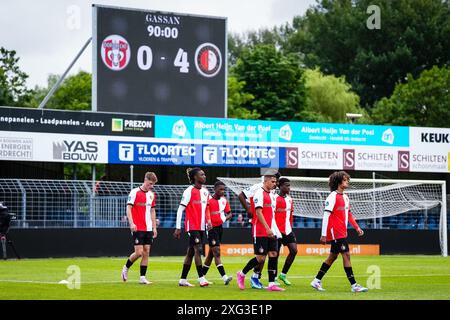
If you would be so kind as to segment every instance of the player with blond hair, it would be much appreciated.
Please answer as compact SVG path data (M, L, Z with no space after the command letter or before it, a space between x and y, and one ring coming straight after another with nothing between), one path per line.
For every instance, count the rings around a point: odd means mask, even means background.
M127 215L130 228L132 235L134 247L134 252L130 255L122 269L122 279L124 282L128 280L128 271L135 261L141 258L140 269L140 284L152 284L146 279L146 275L150 250L154 240L157 236L156 213L156 195L152 190L158 180L156 174L152 172L147 172L144 177L144 181L142 185L132 190L129 195L127 203Z

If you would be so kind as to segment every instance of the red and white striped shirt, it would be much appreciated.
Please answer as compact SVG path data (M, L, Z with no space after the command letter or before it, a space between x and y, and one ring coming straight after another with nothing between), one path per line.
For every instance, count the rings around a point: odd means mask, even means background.
M261 187L255 194L253 198L255 209L255 213L257 208L262 208L262 214L267 224L274 234L276 236L281 239L281 235L278 229L275 219L275 213L276 201L275 194L271 192L268 192ZM267 232L265 227L259 219L255 215L253 226L253 237L268 237Z
M185 231L187 232L195 230L204 231L207 218L207 214L209 217L208 202L210 197L209 192L204 186L200 190L194 186L189 186L183 193L182 199L180 205L185 206ZM176 228L179 229L181 228L181 217L177 217L177 223Z
M225 222L226 218L226 214L230 213L231 209L228 200L223 196L219 199L217 199L213 197L210 197L209 202L209 206L211 218L211 222L213 227L219 226L223 224Z
M351 212L350 203L347 194L341 194L334 190L327 198L325 204L324 214L322 226L322 236L326 236L328 241L330 241L345 238L347 237L347 226L349 221L355 229L360 229L354 218Z
M275 217L278 228L283 235L288 235L292 232L293 218L293 198L288 195L284 196L277 195L276 202Z
M153 228L151 216L151 209L156 206L156 196L154 192L150 191L145 192L139 187L132 190L131 191L128 198L127 205L132 205L131 212L133 222L136 226L136 231L152 231Z

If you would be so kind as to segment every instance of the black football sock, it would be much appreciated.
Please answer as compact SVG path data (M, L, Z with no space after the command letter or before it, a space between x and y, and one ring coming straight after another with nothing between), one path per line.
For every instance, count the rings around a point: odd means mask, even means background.
M142 266L141 264L140 269L140 276L145 276L147 271L147 266Z
M242 271L245 275L246 274L257 265L259 264L256 258L256 257L252 259L251 259L247 264Z
M188 274L191 267L191 265L189 264L184 264L183 267L181 278L182 279L187 279Z
M198 275L199 279L200 278L204 276L203 271L203 266L201 265L197 266L196 267Z
M203 271L202 269L203 275L206 275L209 270L210 266L206 265L203 265Z
M126 263L126 268L128 268L129 269L133 264L134 263L129 260L131 259L128 259Z
M316 277L319 280L321 280L326 273L329 269L331 266L327 264L324 262L321 267Z
M277 274L277 267L278 257L269 257L268 265L268 269L269 283L275 281Z
M285 263L282 270L282 273L286 275L288 272L292 264L293 263L296 256L296 255L290 253L287 258L286 257Z
M344 269L346 273L348 279L351 285L353 285L357 282L356 281L354 277L352 267L344 267Z
M257 274L257 278L260 279L261 277L261 272L259 268L259 264L257 267L253 268L253 271L256 276Z
M217 268L219 272L222 277L226 275L224 268L222 264L221 264L217 266Z
M262 275L262 266L263 268L264 264L258 264L257 266L253 268L254 275L255 274L256 274L258 279L261 279Z

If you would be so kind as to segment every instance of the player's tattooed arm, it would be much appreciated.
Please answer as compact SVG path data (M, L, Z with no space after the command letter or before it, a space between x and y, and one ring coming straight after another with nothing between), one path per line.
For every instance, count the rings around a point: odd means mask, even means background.
M248 204L247 199L244 193L245 192L241 192L238 196L240 202L242 206L246 212L248 216L248 218L252 218L252 213Z

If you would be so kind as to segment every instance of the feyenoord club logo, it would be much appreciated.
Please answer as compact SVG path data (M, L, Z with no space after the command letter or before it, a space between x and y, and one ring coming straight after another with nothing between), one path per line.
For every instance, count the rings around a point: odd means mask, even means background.
M195 55L195 64L197 69L200 74L206 77L214 77L220 71L222 63L222 57L219 49L214 44L210 43L202 43L197 49Z
M101 56L104 63L108 68L114 71L119 71L124 69L129 63L131 54L129 45L126 39L121 36L117 35L110 35L103 40L100 48L101 52Z

